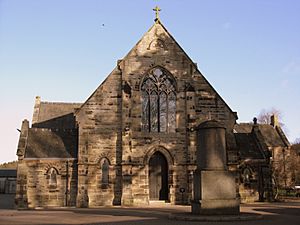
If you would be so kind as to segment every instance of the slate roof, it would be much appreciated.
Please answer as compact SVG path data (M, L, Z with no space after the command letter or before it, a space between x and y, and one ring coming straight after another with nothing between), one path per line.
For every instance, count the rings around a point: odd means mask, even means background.
M274 128L274 127L268 124L257 124L259 130L263 137L265 144L269 147L286 147L290 145L285 135L279 126ZM253 123L239 123L241 124L236 124L234 127L235 132L238 133L252 133Z
M253 126L253 124L251 123L238 123L240 124L235 124L234 129L236 132L237 133L251 133Z
M17 170L15 169L0 169L0 177L17 177Z
M36 116L34 113L35 120L32 125L32 127L44 128L61 129L74 129L76 126L74 111L77 109L81 106L81 103L71 103L49 102L40 102L38 106L35 106L39 109L35 109L36 111Z
M234 125L234 133L237 145L240 155L240 159L265 159L265 155L269 151L268 147L288 147L289 143L285 135L280 127L274 127L270 125L266 124L259 124L255 125L255 130L253 123L242 123Z
M239 150L241 160L242 159L264 159L265 157L263 151L257 142L257 141L255 138L254 134L250 133L236 133L235 136L237 145Z
M25 158L77 158L77 130L66 130L38 128L30 128L28 133L28 137L27 142L25 153Z
M81 108L79 107L83 104L79 103L74 103L54 102L41 102L39 108L38 121L36 122L41 122L45 121L65 115L72 113L74 113L76 109Z
M284 142L287 142L283 139L285 138L287 140L284 134L283 133L284 137L281 136L277 127L275 128L274 129L271 125L265 124L261 124L260 123L259 128L262 134L266 144L269 147L287 147L287 143Z

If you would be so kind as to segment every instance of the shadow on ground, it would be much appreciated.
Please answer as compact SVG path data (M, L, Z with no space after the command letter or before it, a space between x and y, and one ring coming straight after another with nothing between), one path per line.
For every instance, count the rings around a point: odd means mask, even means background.
M188 225L192 224L211 225L219 224L226 225L280 225L285 224L294 225L298 225L300 220L300 202L296 203L265 203L243 204L241 208L243 213L258 213L263 215L263 218L258 220L218 222L204 222L173 220L168 219L169 213L182 213L186 214L191 211L189 206L177 206L132 208L120 207L110 207L90 209L74 208L47 209L31 210L14 210L4 209L0 210L0 224L22 225L29 224L41 224L45 225L62 224L108 225L135 225L140 224L153 225L157 225L161 224L166 225Z
M15 208L14 203L15 194L0 194L0 209L13 209Z

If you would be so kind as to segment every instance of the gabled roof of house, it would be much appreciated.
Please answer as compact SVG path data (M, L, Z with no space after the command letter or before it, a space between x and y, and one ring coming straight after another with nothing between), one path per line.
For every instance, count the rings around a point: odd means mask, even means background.
M236 140L240 153L244 157L249 157L258 158L264 155L264 152L268 150L268 147L288 147L289 143L283 131L278 126L274 127L268 124L261 124L245 123L241 123L234 126Z
M49 102L41 101L39 107L38 117L36 122L38 123L50 120L54 118L60 117L67 114L74 113L76 109L77 109L83 104L81 103L75 103L57 102Z
M263 150L257 142L257 141L253 133L235 133L235 135L237 146L239 150L241 160L242 159L265 159L265 154L264 156Z
M266 144L269 147L287 147L290 145L285 135L281 129L280 127L275 127L275 128L270 125L266 124L261 124L260 123L259 128L262 134Z
M25 152L25 158L77 158L77 130L66 130L38 128L29 128L28 135Z
M238 123L240 124L235 124L234 129L236 133L251 133L253 127L253 123Z

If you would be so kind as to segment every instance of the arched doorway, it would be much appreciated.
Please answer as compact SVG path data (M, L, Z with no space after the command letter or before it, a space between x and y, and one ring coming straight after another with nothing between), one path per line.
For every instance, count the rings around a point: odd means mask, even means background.
M149 196L150 200L168 200L169 189L168 188L168 165L167 161L165 157L162 153L158 152L155 152L151 157L149 161Z

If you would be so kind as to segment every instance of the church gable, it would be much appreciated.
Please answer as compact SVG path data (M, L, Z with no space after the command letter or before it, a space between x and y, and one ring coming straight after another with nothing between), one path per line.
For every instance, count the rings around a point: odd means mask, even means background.
M132 87L133 91L140 91L141 84L145 76L147 76L152 69L158 66L163 68L173 75L178 82L177 91L182 93L187 92L194 92L194 97L193 101L195 102L194 108L198 116L201 116L202 120L208 120L203 116L208 116L212 119L227 120L229 119L233 121L237 119L236 115L200 72L196 65L184 51L158 19L155 23L141 39L124 58L120 63L120 67L122 71L122 79L126 81ZM178 97L184 97L179 94ZM220 108L223 109L221 113ZM230 125L233 126L234 122Z
M177 99L184 98L185 93L189 93L189 98L193 103L190 119L198 123L208 119L231 120L230 126L232 127L237 118L235 113L229 107L226 103L203 76L195 64L184 51L166 29L158 19L153 25L123 59L119 61L117 66L107 78L96 90L76 113L77 121L84 115L84 122L94 126L96 122L95 113L88 112L95 109L99 116L98 125L108 123L114 124L117 120L112 120L113 117L106 117L105 112L117 111L117 99L122 96L121 86L124 94L130 97L129 101L134 112L142 113L140 109L141 98L140 93L143 80L154 68L158 67L163 69L173 76L178 83L176 90L178 92ZM141 128L135 127L136 131ZM135 117L140 117L137 113Z
M168 192L173 193L169 200L174 203L180 202L176 188L180 186L192 191L191 184L185 176L193 171L196 160L196 127L205 120L215 119L223 121L228 129L226 135L228 154L228 159L234 162L231 152L235 150L235 140L231 131L237 117L203 76L194 63L165 28L160 21L156 22L124 58L118 61L116 66L103 82L82 105L50 104L41 102L39 107L35 107L35 126L28 131L30 142L25 157L45 158L49 157L78 158L78 181L77 206L84 207L117 204L126 204L130 200L134 204L144 204L151 199L169 199ZM154 186L150 181L154 177L150 174L147 165L154 168L156 159L164 164L164 196L159 196L159 188L152 190ZM69 116L76 119L70 123L76 135L67 136L73 143L68 143L60 133L51 129L57 127L69 118ZM142 185L129 188L132 184L138 183ZM183 168L177 165L190 165ZM22 145L20 145L20 155L22 151ZM73 149L77 150L74 155ZM69 147L64 148L64 144Z
M121 77L119 69L115 68L97 89L92 94L75 114L78 127L78 156L79 160L85 160L96 165L98 163L97 159L103 154L110 155L113 159L110 163L116 163L116 149L120 146L121 120L122 109L120 104L121 100Z
M82 128L86 125L87 126L92 126L96 128L103 125L109 125L113 126L117 121L117 117L111 115L120 113L118 107L118 102L120 98L121 85L120 72L116 67L103 82L82 105L75 114L76 116L76 121L80 123L80 127Z

